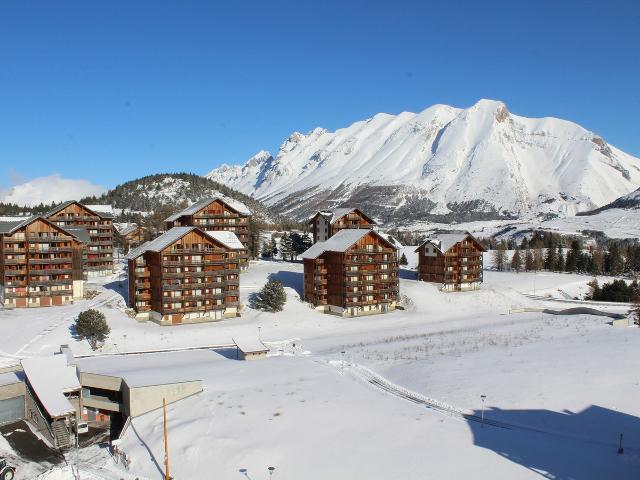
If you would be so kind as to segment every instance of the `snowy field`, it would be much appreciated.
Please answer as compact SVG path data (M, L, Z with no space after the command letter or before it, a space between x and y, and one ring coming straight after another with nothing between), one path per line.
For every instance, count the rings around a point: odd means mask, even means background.
M604 232L609 237L615 239L621 239L640 238L640 209L624 209L614 208L606 210L594 215L586 216L570 216L543 221L535 220L528 221L518 220L499 220L470 222L455 224L441 224L429 222L417 222L413 224L410 230L427 234L434 231L460 230L467 231L478 237L490 237L509 228L508 234L512 235L517 231L529 230L538 228L568 235L572 235L586 231L597 231Z
M113 333L100 354L231 344L232 336L260 336L273 351L269 358L254 362L235 361L226 349L137 354L138 367L174 376L188 369L188 377L202 379L205 392L168 407L171 466L175 479L268 479L267 467L275 466L274 479L386 479L390 478L559 479L636 479L640 468L640 328L612 327L609 318L590 315L558 316L539 312L513 313L524 308L570 308L576 305L563 302L563 290L571 295L584 289L591 277L554 273L520 274L486 271L482 291L443 294L432 285L415 281L415 271L402 270L401 293L404 310L382 315L352 319L319 314L300 301L303 266L299 263L252 261L249 272L241 275L241 299L245 306L242 317L209 324L164 327L135 321L124 313L125 284L118 275L87 287L101 291L98 297L65 307L33 310L0 311L0 361L6 366L23 357L48 354L68 342L76 354L91 354L88 344L73 338L70 328L78 312L92 306L106 313ZM128 473L98 446L78 452L83 479L162 478L163 448L161 412L152 412L133 420L122 447L133 459ZM250 310L247 299L271 277L282 280L289 294L284 312L272 314ZM73 479L70 467L60 467L38 478L49 480ZM548 291L556 299L538 300L525 296L535 288L538 295ZM625 454L617 455L618 434L624 433ZM481 395L485 395L486 426L481 427L482 406ZM24 464L22 472L40 473L37 466ZM624 308L606 307L608 311L624 312ZM410 266L416 260L407 247ZM0 451L7 451L8 444L0 442Z

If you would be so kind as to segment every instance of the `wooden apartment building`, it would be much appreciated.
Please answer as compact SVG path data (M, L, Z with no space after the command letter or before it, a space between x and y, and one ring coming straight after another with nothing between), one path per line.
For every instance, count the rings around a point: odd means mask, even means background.
M163 325L212 321L238 315L239 295L239 260L237 252L197 227L182 227L173 228L152 241L147 242L127 254L129 281L129 304L136 312L138 318L152 320Z
M370 218L360 210L356 208L341 208L331 211L319 211L309 219L309 224L313 233L314 243L319 242L324 242L341 230L346 229L372 229L376 226L376 222Z
M251 211L242 203L222 195L202 199L165 220L167 230L177 226L195 226L206 232L217 231L226 231L233 232L244 246L244 251L240 252L240 268L244 271L248 266L248 253L250 244L249 225Z
M72 227L83 228L87 230L90 240L85 246L85 257L84 274L89 277L112 274L114 270L113 265L113 229L112 224L113 214L90 209L76 201L69 201L61 204L43 216L62 228Z
M399 290L397 248L377 232L364 229L341 229L325 242L318 242L302 254L304 265L304 299L318 309L325 312L349 317L387 312L396 308Z
M423 281L441 284L443 291L458 291L479 289L483 280L483 256L484 248L470 233L450 233L438 235L437 238L427 240L415 250L418 254L418 278Z
M41 217L34 216L19 220L0 223L0 302L6 307L36 307L68 304L74 300L83 297L83 249L81 239L81 232L74 234Z
M144 243L148 236L147 229L135 223L113 223L114 237L114 244L118 245L126 253L132 248L134 248Z

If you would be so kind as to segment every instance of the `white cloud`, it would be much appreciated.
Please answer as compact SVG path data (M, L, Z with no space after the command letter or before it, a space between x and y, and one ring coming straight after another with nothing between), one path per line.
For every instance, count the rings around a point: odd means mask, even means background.
M53 174L48 176L35 178L26 182L10 187L8 191L4 192L0 192L0 197L4 203L13 203L24 206L33 206L41 203L48 204L52 202L59 202L73 199L77 200L83 197L93 195L98 195L108 190L103 186L94 184L86 180L80 179L72 179L64 178L59 174Z

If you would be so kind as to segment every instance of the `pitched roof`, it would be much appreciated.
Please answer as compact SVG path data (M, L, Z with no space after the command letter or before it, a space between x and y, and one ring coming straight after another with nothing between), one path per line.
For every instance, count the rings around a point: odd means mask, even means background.
M376 222L365 214L358 208L342 207L343 208L338 208L332 211L330 210L325 210L319 211L308 219L310 223L317 215L321 215L327 218L331 224L335 223L343 217L348 214L354 211L358 211L366 218L374 224L376 224Z
M64 232L68 233L80 241L84 243L90 242L90 236L84 227L62 227L41 216L33 215L34 216L24 217L20 220L6 221L0 221L0 234L10 234L23 227L28 225L36 220L40 220Z
M74 366L68 366L66 355L54 355L46 357L34 357L20 360L26 376L47 413L52 417L58 417L72 413L76 410L63 393L80 389L81 386Z
M484 252L484 247L468 232L456 232L454 233L448 233L440 234L435 238L428 239L423 242L418 247L416 251L425 244L430 243L434 245L439 250L443 253L445 253L452 247L456 244L469 237L481 247Z
M24 217L20 219L5 221L0 221L0 234L11 234L16 230L30 223L38 217L33 215L28 217Z
M180 226L178 227L174 227L153 240L144 243L136 248L129 251L125 258L128 260L133 260L148 251L159 252L163 250L187 234L195 230L208 237L225 247L230 248L223 242L210 235L209 232L205 232L199 228L194 226Z
M75 237L83 243L87 244L91 242L91 238L86 228L82 227L72 227L69 226L65 227L59 227L66 231Z
M378 232L381 236L396 248L399 249L403 247L402 243L394 237L392 235L385 233L382 232Z
M174 221L185 215L192 215L207 206L214 201L219 200L226 204L234 210L241 214L248 215L252 214L250 210L243 203L219 193L218 193L213 196L201 199L188 207L172 215L164 220L168 222Z
M230 249L236 250L239 249L247 249L244 245L239 239L234 232L228 231L210 231L204 230L204 234L205 233L219 242L223 244Z
M62 203L44 214L43 217L47 218L54 215L68 206L73 204L77 204L81 206L90 212L102 218L113 218L113 213L106 212L93 209L86 205L84 205L79 202L74 200L70 200ZM101 207L97 205L93 207ZM112 208L109 206L103 206L106 207Z
M314 259L328 251L337 252L344 252L354 244L368 234L371 233L377 236L387 243L390 243L376 231L368 229L343 229L324 242L318 242L313 245L300 256L304 259Z
M113 226L116 231L119 235L127 235L135 231L139 228L137 224L138 223L114 223Z
M257 353L268 352L269 348L265 346L259 338L250 336L242 336L240 337L233 337L232 339L235 344L243 353Z

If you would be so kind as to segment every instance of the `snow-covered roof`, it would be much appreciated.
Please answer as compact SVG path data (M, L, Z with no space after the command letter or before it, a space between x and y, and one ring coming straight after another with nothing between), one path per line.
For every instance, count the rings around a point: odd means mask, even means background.
M112 205L103 205L99 204L91 205L86 204L85 207L97 213L109 216L114 216L116 212L115 211Z
M403 247L402 243L394 237L391 235L386 233L380 232L378 232L381 236L396 248L398 249Z
M340 252L344 252L355 243L368 234L371 233L383 239L384 241L389 242L376 231L368 229L343 229L324 242L318 242L313 245L300 256L304 259L314 259L321 255L327 251Z
M90 242L90 237L86 229L82 227L65 227L59 226L52 222L41 216L33 215L34 216L21 217L21 219L6 221L0 221L0 234L11 234L17 230L29 224L38 219L64 232L68 233L80 241L84 243Z
M234 210L241 214L247 215L251 215L251 211L241 202L219 193L218 193L213 196L201 199L183 210L172 215L164 221L174 221L185 215L192 215L204 208L214 201L219 200L226 204Z
M237 249L242 250L247 248L244 245L239 239L235 233L230 231L210 231L204 230L205 233L214 239L226 246L227 248L237 250Z
M428 239L421 244L416 251L421 247L427 243L431 243L443 253L445 253L452 247L456 244L464 240L465 238L470 237L479 244L475 238L468 232L458 232L454 233L445 233L437 235L437 237Z
M197 227L189 226L182 226L178 227L174 227L153 240L146 242L137 248L132 250L127 254L126 259L130 260L136 258L146 251L150 251L159 252L166 248L173 243L181 238L188 233L197 229Z
M343 208L338 208L332 211L330 210L323 210L319 211L310 217L309 221L313 220L317 215L321 215L327 218L327 219L331 224L335 223L346 215L354 211L358 211L367 218L373 223L377 223L372 219L365 215L362 211L357 208L345 207L341 207Z
M68 206L73 204L77 204L100 217L105 218L113 218L113 208L109 205L94 205L92 206L84 205L74 200L70 200L62 203L49 211L42 216L47 218L58 213L60 211ZM100 210L99 208L103 208L109 211ZM97 210L91 207L98 208Z
M129 251L125 258L128 260L133 260L147 251L160 252L185 235L190 232L196 230L207 236L230 249L245 248L233 232L215 232L218 233L232 234L235 240L228 235L223 235L226 241L217 238L210 232L205 232L199 228L194 226L181 226L174 227L153 240L144 243L136 248ZM242 247L232 247L226 243L232 244L238 244Z
M191 351L124 355L90 357L77 359L79 369L83 373L88 373L118 377L124 379L129 387L138 387L197 381L202 379L192 372L198 371L200 367L205 368L213 362L218 361L225 361L224 357L210 350L195 350Z
M133 232L138 229L138 227L137 223L113 223L113 226L117 233L121 235L126 235Z
M16 230L28 224L37 217L35 216L29 216L27 217L17 218L5 221L0 221L0 234L8 234L12 233Z
M247 336L242 337L233 337L232 340L242 352L247 353L253 353L268 352L269 350L257 337Z
M81 386L74 366L69 366L65 355L59 354L54 356L26 358L21 361L25 375L43 407L51 417L60 417L75 412L75 409L63 393L79 390Z

